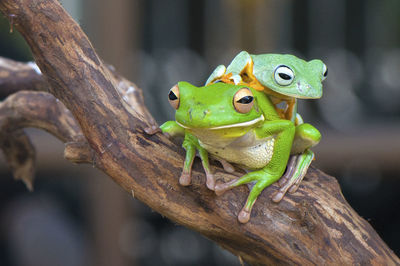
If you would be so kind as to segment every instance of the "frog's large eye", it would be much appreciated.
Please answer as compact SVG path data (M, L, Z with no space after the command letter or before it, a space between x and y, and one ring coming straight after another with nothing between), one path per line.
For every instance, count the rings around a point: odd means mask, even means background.
M254 97L249 88L244 87L239 90L236 93L233 98L233 104L236 111L240 113L248 113L251 109L254 103Z
M174 109L178 109L180 101L179 88L177 84L170 89L168 96L168 99L170 104Z
M274 73L274 77L277 84L283 86L287 86L291 84L293 82L294 78L294 73L289 67L284 65L281 65L277 67Z
M324 81L325 80L328 74L328 69L326 65L324 63L323 68L322 74L323 72L322 81Z

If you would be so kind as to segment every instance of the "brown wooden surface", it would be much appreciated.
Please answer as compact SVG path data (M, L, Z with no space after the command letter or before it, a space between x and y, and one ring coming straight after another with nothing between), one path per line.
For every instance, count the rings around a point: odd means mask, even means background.
M177 185L184 156L184 151L161 134L148 136L143 129L153 124L151 118L133 109L141 107L146 112L144 105L128 107L121 98L116 77L104 65L79 27L62 8L57 0L0 0L0 9L7 18L14 14L14 25L22 34L31 48L37 63L49 84L49 91L70 110L92 150L92 163L106 173L127 191L156 211L176 222L199 232L253 265L278 264L364 264L387 265L400 264L399 260L364 219L359 216L346 202L335 179L314 168L310 169L305 180L295 194L286 196L279 204L272 203L270 197L276 189L275 184L264 191L255 205L250 222L246 224L239 224L236 217L246 199L248 189L242 186L219 197L205 187L205 176L198 161L194 166L192 186L184 187ZM215 167L217 178L229 179L234 177ZM143 100L133 95L139 105Z

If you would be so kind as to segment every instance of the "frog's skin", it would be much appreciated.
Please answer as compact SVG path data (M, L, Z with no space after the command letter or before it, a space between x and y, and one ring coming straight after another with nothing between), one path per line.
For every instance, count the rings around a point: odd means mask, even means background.
M207 80L206 85L220 80L226 83L247 85L257 90L265 92L270 98L275 105L283 101L287 102L287 108L283 111L276 107L280 113L282 118L288 119L294 122L296 126L296 134L292 151L293 157L290 161L289 166L284 178L287 182L282 184L282 188L275 196L273 200L277 202L281 200L288 189L292 192L296 190L301 181L304 177L310 164L314 157L314 153L307 149L319 143L321 136L318 130L308 124L303 124L303 120L297 112L297 98L304 99L316 99L322 97L322 81L327 77L327 67L321 60L314 60L307 62L292 55L270 54L252 55L245 51L241 51L233 60L227 68L223 65L217 67Z
M279 116L270 100L265 93L246 86L222 83L217 83L202 87L197 87L185 82L180 82L170 90L169 97L170 103L176 110L175 121L168 121L160 127L163 132L172 136L179 135L184 135L183 146L186 150L186 157L180 181L181 185L189 185L191 180L191 167L197 149L207 176L207 186L218 194L243 184L252 183L253 187L243 208L238 215L239 222L246 223L250 218L251 210L258 196L264 188L279 180L285 171L296 131L294 123ZM208 153L217 158L236 164L250 171L243 176L227 183L215 185L215 181L210 169L208 158Z

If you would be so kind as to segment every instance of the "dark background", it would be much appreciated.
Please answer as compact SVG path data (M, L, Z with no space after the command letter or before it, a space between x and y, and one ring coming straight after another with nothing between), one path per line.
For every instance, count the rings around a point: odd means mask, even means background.
M400 123L400 0L367 1L323 0L195 0L63 0L64 6L85 30L101 57L115 66L120 72L144 89L146 103L159 123L174 118L166 97L169 87L182 80L201 86L217 64L228 64L239 51L246 50L251 53L291 53L307 60L318 58L328 64L329 74L324 84L324 97L319 100L301 101L299 111L305 120L318 128L322 133L322 141L314 150L317 156L314 165L338 178L346 198L358 213L370 222L395 253L400 254L400 205ZM0 265L239 265L238 259L196 233L171 223L130 196L100 172L90 166L77 166L63 160L63 145L53 137L38 130L29 129L38 152L37 172L34 193L29 193L20 182L14 182L2 156L0 163ZM26 61L32 60L29 49L17 32L10 34L8 21L0 19L0 56Z

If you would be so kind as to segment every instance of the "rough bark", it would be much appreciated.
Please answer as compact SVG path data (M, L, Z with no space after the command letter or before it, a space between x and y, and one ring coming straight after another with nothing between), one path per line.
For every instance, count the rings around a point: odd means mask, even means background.
M380 265L400 264L400 261L365 220L358 215L346 202L335 179L314 168L310 169L304 181L297 192L287 196L277 205L269 199L277 187L273 185L263 192L255 205L250 223L240 225L236 217L246 199L248 189L243 186L218 197L206 188L204 174L198 162L194 166L192 186L186 187L179 186L178 179L183 163L184 151L161 134L147 135L144 129L155 124L143 104L140 91L131 95L139 105L133 108L124 103L118 92L118 80L100 60L89 41L80 28L62 8L57 0L0 0L0 9L7 18L12 15L15 26L22 34L31 48L38 65L49 84L49 92L62 102L74 117L91 150L90 157L93 164L106 173L128 192L155 210L173 221L199 232L253 265L280 264L369 264ZM235 177L214 166L217 178L227 180Z

